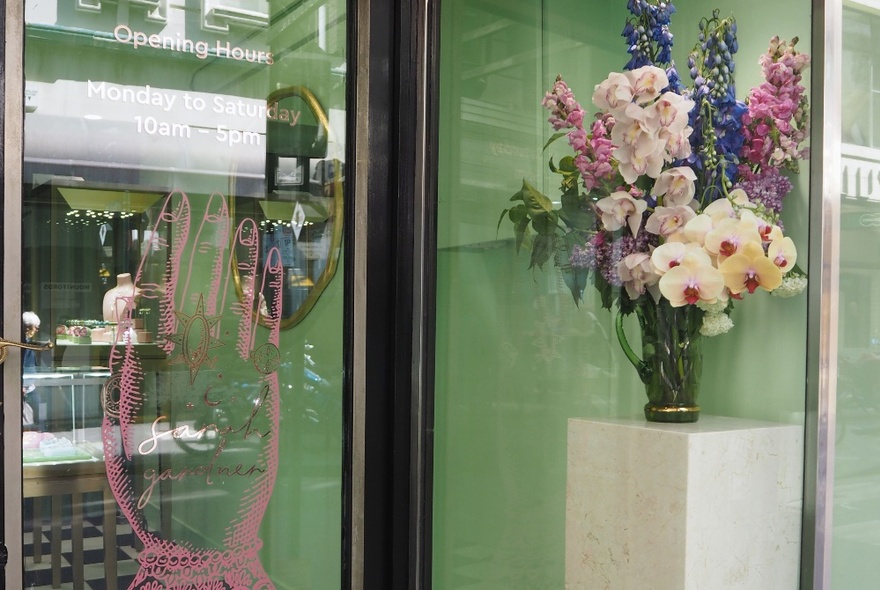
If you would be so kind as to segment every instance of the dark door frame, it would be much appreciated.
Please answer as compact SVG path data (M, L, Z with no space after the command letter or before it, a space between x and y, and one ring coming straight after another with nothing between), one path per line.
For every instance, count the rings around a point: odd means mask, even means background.
M344 586L354 589L430 588L432 415L435 221L436 189L436 74L438 3L431 0L350 0L352 65L355 78L350 84L349 116L351 173L347 177L354 182L355 204L348 209L346 221L346 342L347 438L346 442Z

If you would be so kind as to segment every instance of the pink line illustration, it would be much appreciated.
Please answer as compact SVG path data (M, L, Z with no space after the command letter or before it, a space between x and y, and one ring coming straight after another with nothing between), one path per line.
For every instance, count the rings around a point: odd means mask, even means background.
M278 470L279 378L279 337L282 302L283 269L280 251L273 247L260 266L259 229L254 221L246 218L237 227L231 243L229 210L224 195L212 194L204 204L205 214L195 221L189 196L178 190L169 194L151 230L157 238L145 249L134 280L142 298L158 307L158 345L168 358L157 375L137 343L117 343L111 351L111 369L119 390L118 412L106 412L102 428L108 481L121 510L145 548L138 557L140 568L130 589L179 588L210 590L275 589L259 560L259 529L271 497ZM215 528L214 541L180 540L163 530L162 519L155 516L200 492L219 491L228 512L214 511L204 526ZM243 299L229 295L232 263L251 284ZM133 306L127 306L128 319L132 319ZM199 505L212 502L208 493ZM162 277L149 274L159 268Z

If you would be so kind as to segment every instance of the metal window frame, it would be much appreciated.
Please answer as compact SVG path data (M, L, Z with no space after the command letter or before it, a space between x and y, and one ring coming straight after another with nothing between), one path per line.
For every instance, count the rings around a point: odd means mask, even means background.
M348 160L354 163L355 201L346 224L351 229L346 271L351 299L347 337L351 343L347 365L351 370L350 478L345 512L348 518L346 587L353 590L399 588L430 588L433 343L434 306L436 174L437 29L439 24L438 0L349 0L356 23L352 28L356 78L353 84L354 151Z
M4 38L0 42L2 66L0 85L3 118L0 122L3 143L0 147L3 184L3 235L2 276L6 276L6 269L14 269L20 265L21 234L21 183L22 177L24 100L23 73L24 2L5 2L0 30ZM3 377L3 428L1 436L3 484L0 500L2 506L3 542L8 551L8 561L4 571L6 588L23 588L22 522L21 509L7 510L11 502L20 502L22 493L21 432L21 375L20 350L12 349L2 371ZM21 281L2 280L3 321L1 334L13 340L20 340L21 310Z
M831 589L831 551L836 408L840 227L841 173L841 116L842 0L814 0L812 4L812 95L814 124L811 133L809 267L807 351L807 392L801 572L801 589Z

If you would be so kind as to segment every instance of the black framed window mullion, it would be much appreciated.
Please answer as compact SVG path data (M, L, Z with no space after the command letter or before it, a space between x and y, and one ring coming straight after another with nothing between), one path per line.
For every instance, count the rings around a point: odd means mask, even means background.
M352 589L430 588L431 395L433 379L433 285L435 237L434 220L436 167L431 118L435 85L431 82L436 3L399 0L350 0L352 47L357 48L351 62L355 80L350 84L349 147L347 176L360 189L346 215L346 333L349 344L346 351L346 466L344 579Z

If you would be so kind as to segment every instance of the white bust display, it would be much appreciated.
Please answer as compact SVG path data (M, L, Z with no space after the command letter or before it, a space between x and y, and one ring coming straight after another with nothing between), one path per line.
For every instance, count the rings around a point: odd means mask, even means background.
M135 288L130 273L117 274L117 284L106 293L103 300L103 317L104 321L117 323L128 318L130 313L135 309L139 290Z

